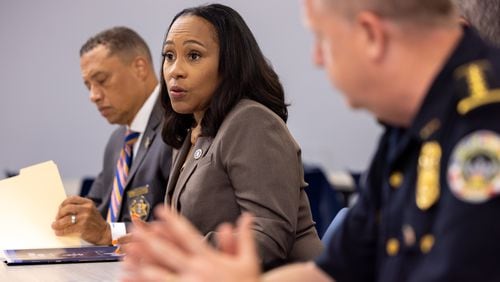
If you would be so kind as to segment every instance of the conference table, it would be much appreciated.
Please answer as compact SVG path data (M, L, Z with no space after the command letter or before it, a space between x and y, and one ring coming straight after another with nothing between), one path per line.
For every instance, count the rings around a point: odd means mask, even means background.
M20 281L61 282L76 281L74 282L99 281L120 281L121 266L121 262L105 262L83 263L52 264L36 265L28 265L8 266L2 260L0 268L0 281L16 282Z

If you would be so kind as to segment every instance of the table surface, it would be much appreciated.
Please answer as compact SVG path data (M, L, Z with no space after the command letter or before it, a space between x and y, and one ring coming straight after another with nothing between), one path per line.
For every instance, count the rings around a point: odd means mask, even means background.
M58 264L32 265L7 266L4 262L0 262L0 281L10 281L14 282L21 281L37 281L44 282L49 281L54 282L83 281L120 281L121 263L119 262L106 262L84 263Z

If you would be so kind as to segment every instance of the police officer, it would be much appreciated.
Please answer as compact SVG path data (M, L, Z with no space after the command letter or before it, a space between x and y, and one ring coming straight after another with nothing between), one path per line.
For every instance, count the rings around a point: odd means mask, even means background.
M500 225L497 218L500 210L500 52L487 46L474 32L459 25L456 12L450 0L305 0L306 14L310 27L316 35L314 62L326 68L330 79L344 94L351 107L366 109L386 127L355 206L347 214L344 222L333 234L325 252L315 263L296 264L271 271L262 278L268 281L394 281L500 281L500 269L496 266L500 253ZM196 277L201 281L259 281L249 228L251 220L244 216L237 228L222 226L220 244L225 254L221 254L200 242L187 222L165 210L159 212L163 234L157 234L144 227L137 232L141 247L131 252L128 269L139 278L174 272L180 280ZM144 253L151 261L146 264L155 270L133 264ZM153 251L161 245L162 253ZM238 239L230 235L238 231Z

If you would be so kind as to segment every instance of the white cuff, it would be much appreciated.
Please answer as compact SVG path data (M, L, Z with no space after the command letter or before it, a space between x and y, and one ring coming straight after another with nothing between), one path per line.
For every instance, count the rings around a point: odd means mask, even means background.
M126 224L123 222L111 222L110 225L112 240L113 241L114 241L120 237L126 235Z

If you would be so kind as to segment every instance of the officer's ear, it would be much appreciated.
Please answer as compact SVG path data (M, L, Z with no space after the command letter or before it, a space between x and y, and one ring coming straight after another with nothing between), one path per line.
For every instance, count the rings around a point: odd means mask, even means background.
M387 51L388 40L386 23L384 21L380 16L370 11L361 11L356 18L357 28L361 30L362 42L365 47L367 57L372 60L376 61L380 61L384 56Z
M471 25L470 23L465 17L461 16L458 19L458 21L461 26L470 27Z

